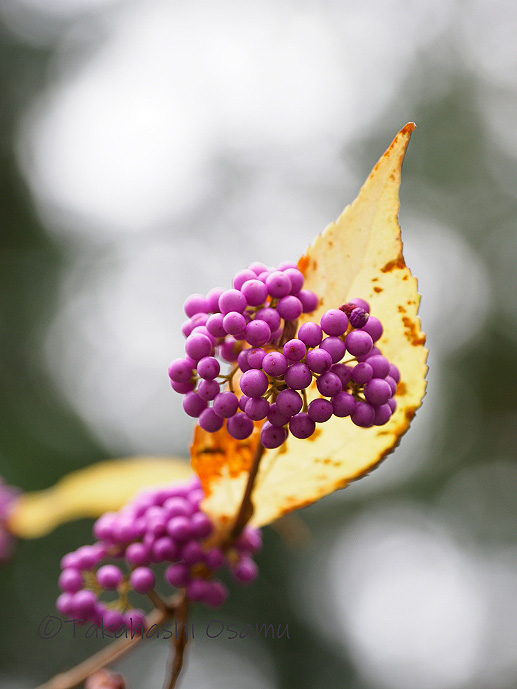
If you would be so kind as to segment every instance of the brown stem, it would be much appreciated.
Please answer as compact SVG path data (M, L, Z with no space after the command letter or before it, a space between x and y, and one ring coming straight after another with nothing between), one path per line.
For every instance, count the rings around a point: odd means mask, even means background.
M227 539L222 545L223 549L229 547L239 536L253 514L254 509L251 497L261 460L265 450L263 445L260 442L257 446L248 477L244 494L234 523Z
M188 641L188 631L187 627L188 609L188 598L185 591L180 598L175 610L176 614L176 633L173 637L173 645L171 649L171 656L174 649L174 654L171 661L171 669L169 678L164 685L164 689L174 689L183 666L185 649Z
M37 689L71 689L81 684L91 675L117 660L130 651L143 640L143 634L135 634L132 639L123 637L108 646L90 657L78 665L63 673L58 674L47 682L39 686ZM173 603L170 603L167 610L154 609L147 617L148 626L159 625L174 614L175 608Z

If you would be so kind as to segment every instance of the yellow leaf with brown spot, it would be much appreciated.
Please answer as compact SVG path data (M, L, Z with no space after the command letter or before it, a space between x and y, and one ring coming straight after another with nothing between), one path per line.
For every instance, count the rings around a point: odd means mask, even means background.
M347 418L333 418L320 426L308 440L298 440L291 435L279 449L266 451L262 459L252 497L254 512L251 523L262 526L290 511L308 505L371 471L397 444L421 403L426 390L427 352L418 314L419 298L416 281L404 261L398 218L401 167L414 124L409 123L399 133L372 171L357 198L313 243L298 263L305 276L305 287L314 291L321 298L317 312L300 318L300 323L309 320L318 321L324 312L356 297L369 300L372 315L381 319L385 332L377 344L385 356L401 370L401 380L396 394L397 409L386 425L360 429ZM192 448L193 468L200 476L207 496L202 506L221 527L234 519L244 491L252 456L258 441L258 432L246 441L234 441L224 430L212 435L197 427ZM314 383L309 392L309 400L319 396Z
M80 518L88 517L92 518L97 517L107 511L117 510L145 488L185 481L192 476L192 471L187 461L179 458L159 457L136 457L100 462L65 476L52 487L46 490L22 494L17 500L8 522L8 531L21 538L37 538L47 534L60 524Z

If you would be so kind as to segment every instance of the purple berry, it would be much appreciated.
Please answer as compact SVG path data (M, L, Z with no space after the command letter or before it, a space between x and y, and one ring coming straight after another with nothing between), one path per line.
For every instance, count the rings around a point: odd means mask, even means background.
M257 398L248 398L244 410L247 416L253 421L258 421L262 420L266 418L269 410L269 404L267 400L261 397Z
M332 365L332 358L330 353L323 349L318 348L308 352L306 360L307 364L311 371L319 374L328 371Z
M337 394L342 391L342 384L338 376L332 372L328 371L320 376L317 381L317 386L319 393L327 397L331 397Z
M188 392L183 399L183 408L186 413L192 417L199 417L202 412L207 406L207 402L200 397L196 392Z
M237 361L238 355L241 350L240 346L233 336L226 336L224 343L220 347L220 354L222 358L231 363Z
M137 593L144 594L148 593L155 585L155 576L152 570L147 567L137 567L130 575L130 585Z
M337 393L337 395L333 396L331 401L334 415L341 418L348 416L354 413L356 405L356 401L352 395L344 391Z
M228 595L228 591L222 582L218 581L208 581L206 590L202 601L207 605L214 608L219 606L224 603Z
M253 422L245 413L238 413L227 421L227 430L232 437L238 440L243 440L249 437L252 433L254 428Z
M242 374L240 381L240 386L243 393L252 398L257 398L262 396L267 391L269 384L268 378L262 370L252 369Z
M285 374L285 381L289 387L296 390L300 390L308 387L312 381L312 374L308 366L303 363L296 363L289 367Z
M291 282L288 276L284 273L280 271L273 271L266 279L265 283L269 293L274 298L280 298L284 297L290 293L292 288Z
M372 368L373 378L384 378L389 375L390 369L390 363L384 356L380 355L375 355L369 357L367 361Z
M196 361L198 361L204 357L210 356L212 351L213 346L209 337L201 333L192 333L187 339L185 345L185 350L188 355L189 356Z
M267 421L263 425L261 431L261 441L264 447L268 449L274 449L282 445L287 438L287 431L282 427L275 426Z
M183 588L191 581L190 568L184 563L177 563L168 567L165 573L165 578L169 584L177 588Z
M225 290L220 297L218 303L220 311L224 315L233 311L243 313L247 306L247 301L243 294L239 291L235 289Z
M82 588L83 584L83 577L77 569L66 569L61 572L59 579L59 586L61 590L65 592L74 593L78 591Z
M190 524L190 520L186 517L179 516L171 519L167 525L167 531L171 538L180 543L184 543L192 536L192 532Z
M352 370L352 379L356 382L360 384L366 384L372 379L373 375L373 370L369 363L365 362L361 362L356 365Z
M364 309L369 315L370 312L370 307L369 303L364 300L360 298L353 298L351 301L356 307L360 307Z
M198 396L203 400L207 402L213 400L220 391L220 386L218 382L214 380L202 380L198 386Z
M368 321L369 315L362 307L357 307L353 309L349 317L350 324L354 328L362 328L366 323Z
M261 369L262 367L263 360L266 355L266 351L260 348L254 348L248 351L248 363L250 368Z
M199 415L199 424L201 428L209 433L214 433L222 428L224 423L224 419L212 409L206 409Z
M300 291L303 286L304 282L304 276L297 268L291 267L292 268L287 268L283 271L287 277L288 276L291 283L291 294L295 295Z
M207 312L212 313L216 313L219 309L218 303L220 297L225 290L222 288L212 288L207 294L208 309Z
M72 603L74 612L81 617L90 615L93 611L97 602L97 598L93 591L83 589L73 595Z
M301 439L305 439L311 436L315 430L315 423L306 412L301 412L291 418L289 425L290 432L295 437Z
M289 365L286 358L281 352L270 352L263 358L262 366L265 372L272 377L279 377L285 374Z
M238 407L238 399L234 392L226 391L228 392L221 392L214 398L213 407L214 411L222 418L229 418L236 414Z
M253 262L248 266L248 270L249 270L253 271L256 276L265 271L267 271L267 266L260 262Z
M309 418L315 422L320 423L328 421L331 417L333 413L333 407L330 401L325 399L319 398L314 400L309 404L308 411Z
M239 407L241 411L245 411L245 408L247 403L251 398L246 395L242 394L241 395L239 399Z
M305 357L307 350L306 346L302 340L296 339L291 339L284 345L283 352L285 357L290 361L299 361Z
M239 562L233 569L233 573L236 580L244 584L248 583L252 581L257 577L258 573L258 568L255 562L251 558L243 557Z
M276 407L280 413L285 417L291 417L298 413L302 409L303 403L302 397L293 389L283 389L278 395L276 401Z
M395 410L397 406L397 402L396 401L393 397L389 399L387 403L393 413Z
M186 589L188 598L193 601L203 601L205 597L209 592L210 589L209 582L203 579L195 579L188 583Z
M286 425L289 421L289 417L281 413L281 412L278 408L276 403L272 403L269 408L268 415L268 421L274 426L281 427Z
M353 356L369 354L373 346L373 341L370 335L362 330L354 330L347 335L345 340L346 348Z
M321 319L321 326L325 333L331 336L340 336L344 334L348 327L348 317L344 312L338 309L331 309L324 313Z
M289 269L297 269L297 264L287 261L282 261L277 268L278 271L282 271L283 272Z
M319 300L316 294L310 290L306 290L302 289L296 295L302 304L303 312L308 313L315 311L319 304Z
M238 365L242 372L244 372L252 368L248 361L248 357L249 349L243 349L239 354L237 360Z
M351 416L352 422L356 425L362 427L368 427L372 426L375 418L375 412L374 408L366 402L361 401L357 401L355 409Z
M241 292L245 297L249 306L258 306L264 303L268 295L268 287L262 282L254 278L249 280L242 285Z
M386 381L390 386L392 393L392 395L396 394L397 387L397 383L395 381L391 376L387 376L385 379Z
M330 371L336 374L340 379L343 386L347 385L351 379L353 369L343 363L333 364Z
M110 590L116 590L123 580L123 575L119 568L113 565L108 564L99 568L96 574L97 582L103 589Z
M322 349L330 354L333 363L338 363L343 357L346 351L345 344L339 337L331 336L324 339L320 345L320 349Z
M375 378L366 384L364 391L365 397L370 404L378 406L386 404L392 395L391 386L384 380L379 378Z
M318 346L321 342L323 337L323 332L321 327L317 323L311 322L307 322L302 325L299 330L298 334L298 338L304 342L307 347L314 347Z
M260 529L247 526L239 537L236 543L236 546L240 551L253 553L258 552L262 546L262 537Z
M152 550L153 560L156 562L173 561L179 556L179 547L172 539L166 536L163 536L155 541L152 546Z
M265 322L269 325L271 332L274 332L280 327L281 319L276 309L270 307L266 307L258 311L255 317L255 320L261 320Z
M191 527L196 538L203 539L207 537L212 534L214 528L212 522L208 516L203 512L198 512L191 516Z
M246 326L246 321L242 313L233 311L226 314L223 319L223 326L227 334L238 336L243 334L245 330Z
M300 316L303 311L303 306L301 301L295 296L289 295L280 299L277 305L277 310L280 316L286 321L294 321Z
M391 407L387 404L377 406L375 410L374 425L383 425L388 422L392 414Z
M208 320L206 324L206 328L211 335L217 338L225 337L226 332L223 326L224 316L220 313L214 313Z
M200 562L204 559L204 553L202 548L200 544L196 541L190 541L186 543L182 549L181 554L182 559L186 562L186 564L191 566L196 564Z
M256 273L251 270L247 269L241 271L234 276L233 281L233 287L237 290L241 290L244 284L248 281L256 278Z
M382 335L383 331L383 327L379 319L375 317L370 316L367 322L361 329L364 332L368 333L371 337L374 343L379 340Z
M394 380L397 384L400 380L400 374L399 370L394 364L390 364L390 369L389 374Z
M259 347L267 343L271 337L271 330L268 324L264 320L256 319L246 325L245 332L245 340L253 347Z
M181 394L185 394L195 389L195 383L190 381L183 383L177 383L171 380L171 387L177 392Z
M177 359L172 361L168 369L169 376L171 380L177 383L184 383L190 381L193 374L193 368L186 359Z
M203 295L197 294L193 294L187 298L184 304L184 309L185 313L189 318L199 313L205 312L205 313L209 310L209 306L208 301Z
M218 361L215 357L204 357L198 362L197 369L198 375L202 378L206 380L213 380L219 375L220 371L220 365Z

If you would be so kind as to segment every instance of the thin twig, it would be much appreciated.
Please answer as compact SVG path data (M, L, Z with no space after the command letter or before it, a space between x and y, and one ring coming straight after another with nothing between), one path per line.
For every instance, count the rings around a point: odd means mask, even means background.
M260 463L265 450L263 445L260 442L257 446L248 477L244 494L234 523L227 539L222 545L223 548L228 547L237 539L252 516L254 511L254 507L251 498Z
M173 637L173 645L171 649L171 668L169 680L164 683L164 689L174 689L183 666L185 649L188 641L188 630L187 626L188 608L188 598L185 591L179 600L175 610L176 614L176 633Z
M130 651L143 640L143 634L135 634L133 638L122 637L105 648L69 670L55 676L47 682L41 685L36 689L72 689L82 683L91 675L116 661ZM159 625L174 615L177 606L181 602L176 598L167 604L167 609L154 609L147 617L148 626Z

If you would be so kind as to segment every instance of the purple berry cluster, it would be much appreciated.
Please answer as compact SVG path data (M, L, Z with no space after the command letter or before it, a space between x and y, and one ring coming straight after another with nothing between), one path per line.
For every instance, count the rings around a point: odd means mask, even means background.
M185 395L183 405L188 414L199 419L200 427L209 432L220 431L225 421L229 435L241 441L252 434L255 422L262 422L260 438L264 448L272 449L283 445L289 433L302 440L315 433L316 425L333 417L349 417L356 426L367 427L386 424L397 406L394 397L400 377L398 369L385 358L376 344L383 332L381 321L370 314L369 303L359 298L323 313L320 323L306 322L297 330L297 320L301 313L315 310L319 300L314 293L302 290L304 275L292 264L283 264L276 270L265 270L263 264L254 264L234 277L234 290L214 290L205 297L196 294L185 301L185 310L190 319L182 328L186 337L186 358L173 361L169 367L172 388ZM222 375L216 353L236 365L229 375ZM306 391L314 382L321 396L308 404ZM238 395L233 386L233 375L240 373L239 385L242 395Z
M221 428L226 420L228 432L236 439L246 439L254 431L253 416L239 412L239 400L233 389L232 379L237 370L249 370L248 358L250 346L260 358L262 351L277 349L287 324L296 322L302 313L315 311L319 301L314 293L303 289L304 276L293 263L284 263L276 268L268 268L260 263L254 263L234 276L232 289L214 289L206 295L192 295L185 302L185 312L189 319L184 323L182 330L187 339L185 345L186 358L173 360L168 369L173 389L184 395L183 406L186 413L193 417L199 417L201 427L210 432L215 432ZM221 366L217 356L222 360L237 365L229 375L221 375ZM262 386L268 387L267 376L262 374ZM224 390L228 383L230 390Z
M1 476L0 479L0 565L9 559L14 549L15 539L9 531L6 524L11 511L20 492L19 490L6 484Z
M57 600L57 610L67 616L116 629L123 625L136 627L145 625L145 613L132 605L131 598L135 594L146 595L154 589L157 579L154 565L166 564L163 578L168 586L185 589L189 599L214 607L223 603L227 596L227 588L213 575L224 567L228 568L237 582L248 583L256 577L258 570L252 556L261 546L261 535L259 530L247 526L234 546L228 549L209 546L205 541L213 533L214 527L208 516L200 510L200 504L205 495L197 478L187 484L158 489L140 495L117 512L104 513L95 523L93 531L98 542L67 554L62 560L59 584L63 592Z

